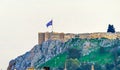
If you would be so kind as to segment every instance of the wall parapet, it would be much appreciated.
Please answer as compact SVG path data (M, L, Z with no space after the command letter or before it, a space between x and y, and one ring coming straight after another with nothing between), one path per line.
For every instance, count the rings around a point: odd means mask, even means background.
M73 38L77 36L78 37L82 39L86 38L90 39L91 38L104 38L113 39L120 38L120 32L112 33L101 32L91 33L83 33L79 34L69 33L65 33L51 32L39 32L38 35L38 44L41 44L43 42L49 40L47 39L55 40L59 40L64 42L71 38Z

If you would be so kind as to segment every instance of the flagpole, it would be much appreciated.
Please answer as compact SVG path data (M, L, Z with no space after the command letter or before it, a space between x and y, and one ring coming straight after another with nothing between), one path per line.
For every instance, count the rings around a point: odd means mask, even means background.
M51 38L52 40L53 32L53 18L52 20L52 27Z
M52 21L52 33L53 31L53 19Z

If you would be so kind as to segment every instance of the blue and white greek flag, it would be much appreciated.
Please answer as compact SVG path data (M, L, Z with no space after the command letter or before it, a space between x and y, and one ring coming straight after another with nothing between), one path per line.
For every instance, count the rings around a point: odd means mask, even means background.
M46 25L46 27L52 26L52 21L53 20L49 21Z

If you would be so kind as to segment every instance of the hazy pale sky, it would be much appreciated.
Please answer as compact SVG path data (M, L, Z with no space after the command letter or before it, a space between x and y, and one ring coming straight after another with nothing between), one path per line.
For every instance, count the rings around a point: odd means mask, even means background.
M35 45L38 43L37 38L38 32L52 31L51 30L50 28L46 28L46 23L52 19L53 19L54 29L54 31L61 32L83 33L92 32L106 32L107 26L108 24L112 24L115 26L116 30L116 31L120 31L120 0L0 0L0 69L5 70L6 70L7 67L10 60L15 58L18 56L23 54L31 49Z

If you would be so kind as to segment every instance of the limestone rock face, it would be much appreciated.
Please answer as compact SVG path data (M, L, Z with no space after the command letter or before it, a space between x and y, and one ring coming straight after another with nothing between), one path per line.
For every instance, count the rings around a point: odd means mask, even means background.
M29 51L22 55L17 57L18 58L12 59L9 63L9 65L7 70L15 70L13 69L20 70L25 70L29 67L39 67L39 65L43 64L52 58L56 56L61 53L65 53L64 52L69 50L69 49L73 48L76 49L74 48L78 49L81 54L81 56L89 55L89 53L90 53L96 49L99 49L101 47L105 48L108 47L112 47L115 43L119 45L120 45L120 40L112 40L103 38L99 39L85 39L75 38L71 38L73 39L69 39L66 43L65 41L64 43L58 40L49 40L42 43L43 44L36 45ZM112 52L116 50L116 48L112 50L110 51Z
M35 46L29 51L23 55L19 56L13 60L12 59L9 63L9 65L7 69L8 70L15 70L13 69L20 70L26 70L27 66L28 67L34 66L36 62L41 64L46 62L47 61L51 58L55 56L65 50L62 50L65 48L61 46L63 46L63 43L62 42L57 40L53 41L51 40L47 40L49 41L44 42L41 44Z

